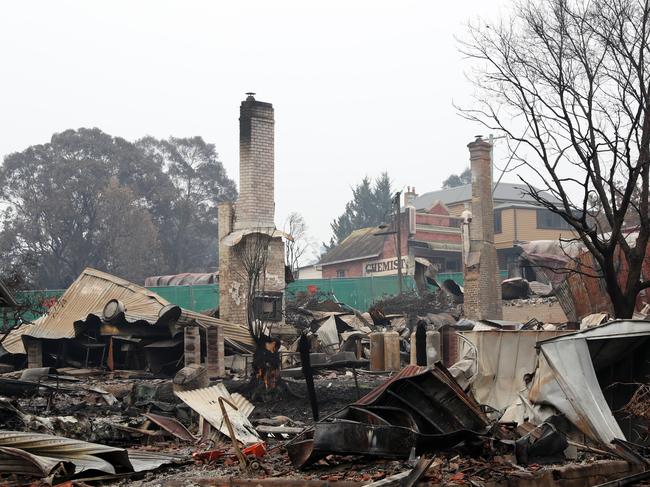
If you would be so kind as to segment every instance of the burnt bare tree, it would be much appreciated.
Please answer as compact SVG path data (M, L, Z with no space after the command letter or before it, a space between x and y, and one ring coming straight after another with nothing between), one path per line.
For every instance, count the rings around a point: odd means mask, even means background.
M285 222L284 231L290 235L293 239L287 239L285 246L285 260L286 264L290 269L294 278L299 268L301 259L308 256L309 251L313 249L313 246L309 239L306 222L300 213L294 212L287 217Z
M272 327L272 322L268 321L264 306L264 301L268 255L272 237L260 231L246 235L234 248L234 253L239 263L239 269L238 273L245 286L246 312L248 330L256 345L253 357L253 371L251 383L254 395L257 391L270 391L276 388L279 378L280 367L279 340L271 337Z
M475 63L472 79L477 90L475 107L459 109L465 117L507 134L516 170L530 175L521 178L530 194L539 204L564 220L595 260L595 274L603 278L617 317L632 317L638 292L650 286L650 276L643 276L641 271L650 235L648 212L650 156L650 45L650 7L648 1L630 0L524 0L516 5L512 17L496 25L470 24L468 37L461 41L461 51ZM620 267L626 268L627 275L619 274ZM626 227L626 220L637 223Z

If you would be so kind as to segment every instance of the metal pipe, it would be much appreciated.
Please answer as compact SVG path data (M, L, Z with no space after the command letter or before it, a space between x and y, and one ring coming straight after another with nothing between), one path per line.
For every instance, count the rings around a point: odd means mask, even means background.
M219 397L218 401L222 412L223 418L225 422L235 450L236 455L238 458L240 463L240 467L242 471L247 472L247 466L246 459L238 445L238 441L236 437L231 423L224 405L224 401L236 411L238 410L237 406L224 397Z

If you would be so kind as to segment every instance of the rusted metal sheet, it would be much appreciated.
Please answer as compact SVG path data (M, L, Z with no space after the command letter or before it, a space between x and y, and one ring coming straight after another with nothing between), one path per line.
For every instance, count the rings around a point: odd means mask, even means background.
M186 391L174 391L175 395L179 398L200 415L213 426L226 436L230 437L229 432L219 406L219 398L223 397L236 405L238 409L234 410L228 406L228 415L234 429L236 439L245 445L259 442L260 438L255 429L247 418L240 410L236 400L243 404L243 396L233 399L223 384L219 383L211 387ZM246 404L245 409L249 408Z
M447 448L478 435L487 429L488 421L476 402L466 395L446 369L438 363L433 369L415 366L409 366L356 402L319 422L289 443L286 447L293 464L299 467L307 465L329 454L358 454L397 458L408 457L413 449L419 453Z
M164 416L152 413L146 413L144 416L163 429L174 436L182 440L190 442L195 442L199 439L193 435L185 426L176 419L168 416Z

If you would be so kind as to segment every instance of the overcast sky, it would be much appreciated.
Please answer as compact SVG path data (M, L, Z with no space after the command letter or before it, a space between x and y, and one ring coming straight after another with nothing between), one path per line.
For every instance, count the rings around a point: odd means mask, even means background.
M467 143L484 130L458 117L452 103L466 103L473 90L463 76L468 67L459 54L454 36L463 34L468 19L496 17L509 2L497 0L464 0L452 2L394 0L200 1L80 1L47 0L3 2L0 8L0 156L48 141L52 133L79 127L98 127L107 133L133 140L149 134L157 137L198 135L215 144L230 177L238 179L238 109L245 92L254 91L258 100L272 102L276 113L276 223L280 228L291 211L303 213L315 241L329 240L329 222L342 212L351 187L366 175L373 177L387 170L397 190L413 184L418 193L439 189L443 178L468 166ZM506 158L505 147L495 146L495 160Z

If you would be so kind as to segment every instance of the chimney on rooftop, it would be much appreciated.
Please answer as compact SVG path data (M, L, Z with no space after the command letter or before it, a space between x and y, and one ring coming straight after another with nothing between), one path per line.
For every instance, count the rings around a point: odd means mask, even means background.
M409 186L404 194L404 205L408 207L409 206L414 206L414 201L417 196L418 196L416 192L415 191L415 187L411 187Z

